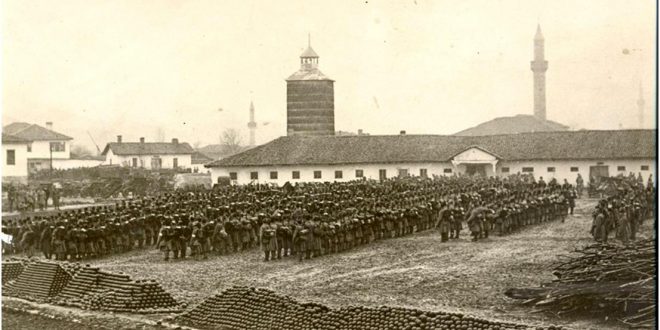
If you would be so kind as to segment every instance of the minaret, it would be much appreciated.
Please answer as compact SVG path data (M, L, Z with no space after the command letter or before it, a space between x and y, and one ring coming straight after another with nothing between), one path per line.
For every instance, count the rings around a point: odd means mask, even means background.
M644 115L645 101L643 97L643 91L642 86L640 81L639 92L639 99L637 100L638 112L639 128L644 128Z
M548 68L548 63L544 57L544 39L539 24L534 39L534 59L531 63L531 69L534 74L534 115L540 119L546 120L546 99L545 92L546 94L545 73Z
M251 102L250 107L250 120L248 123L248 127L250 131L249 138L249 146L254 148L255 144L255 133L257 124L256 124L255 120L255 116L254 111L255 113L253 102Z
M287 85L287 135L334 135L334 81L326 76L318 69L319 57L311 47L311 43L308 39L308 47L300 56L300 69L286 79Z

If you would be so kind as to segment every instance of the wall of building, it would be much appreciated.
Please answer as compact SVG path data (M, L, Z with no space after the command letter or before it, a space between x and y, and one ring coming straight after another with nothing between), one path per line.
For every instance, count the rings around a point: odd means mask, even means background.
M399 170L406 170L409 175L419 176L421 169L427 169L427 176L440 175L451 175L456 171L451 163L401 163L399 164L364 164L331 166L327 165L311 166L284 166L233 168L211 168L212 179L214 183L218 183L218 177L229 177L231 172L235 172L237 176L236 184L248 184L252 182L265 183L273 183L282 185L288 181L292 183L299 182L316 182L337 181L342 182L356 180L356 170L362 170L364 178L377 180L381 169L385 169L387 178L395 177L399 174ZM300 179L292 179L292 171L300 171ZM258 180L251 180L251 172L258 172ZM342 171L342 179L336 179L335 177L335 171ZM277 179L271 179L269 173L273 171L277 171ZM321 171L321 179L314 178L314 171ZM451 170L451 172L445 172L445 169Z
M2 178L3 182L15 182L26 183L28 175L27 144L12 144L2 143ZM15 156L15 161L14 165L7 165L7 150L14 150Z
M350 181L356 179L356 170L361 169L365 178L379 180L379 170L385 169L387 178L396 177L401 169L405 169L409 175L420 176L420 169L426 169L428 177L446 175L465 174L466 164L455 166L450 162L444 163L410 163L388 164L326 165L312 166L289 166L235 167L224 168L216 167L210 169L213 182L217 183L219 177L229 177L231 172L235 172L237 177L232 182L236 184L263 183L274 183L280 186L287 182L303 182ZM534 169L532 173L537 180L541 177L547 182L555 177L561 184L565 178L573 185L579 172L586 182L588 182L590 173L590 167L601 164L609 167L609 175L614 176L621 174L628 175L631 171L636 174L641 173L645 182L651 173L656 178L653 159L643 160L579 161L541 161L513 162L499 161L496 167L496 175L502 177L518 173L523 173L523 167L530 167ZM493 175L492 166L486 164L486 172L488 176ZM300 171L300 179L292 179L292 171ZM251 172L258 172L258 180L251 180ZM314 178L314 171L321 171L321 179ZM342 171L342 178L335 179L335 171ZM277 179L271 179L269 172L277 172ZM617 171L618 166L624 166L626 171ZM554 167L554 172L548 172L548 167ZM648 170L641 170L641 166L648 166ZM571 171L571 167L578 167L576 172ZM504 168L508 168L508 173L504 172Z
M69 169L87 167L95 167L101 165L103 162L103 160L75 159L53 159L53 169Z
M50 159L51 155L50 148L50 142L61 142L65 144L64 151L52 151L52 159L70 159L70 141L33 141L31 144L31 152L28 152L28 158L43 159Z
M133 158L137 158L137 167L152 169L152 159L155 155L130 155L126 156L122 155L115 155L110 149L106 155L106 159L102 164L108 165L133 166ZM191 154L181 155L158 155L162 161L161 168L166 169L173 169L174 158L177 158L177 168L191 168Z
M543 177L546 182L550 181L552 178L556 178L560 183L566 178L570 184L574 184L578 173L581 175L585 182L588 182L590 175L590 166L608 166L609 172L609 176L616 176L620 174L627 175L631 172L637 176L640 172L645 182L648 180L649 175L653 174L653 178L656 178L655 171L655 161L652 159L644 160L582 160L568 161L564 160L558 161L538 161L512 162L502 161L497 164L497 176L505 176L509 174L523 173L523 167L532 167L535 178ZM503 173L503 168L509 168L509 173ZM554 172L548 171L548 167L554 167ZM648 166L648 170L641 170L642 166ZM621 166L625 167L625 170L617 170ZM577 171L572 171L571 167L577 167Z

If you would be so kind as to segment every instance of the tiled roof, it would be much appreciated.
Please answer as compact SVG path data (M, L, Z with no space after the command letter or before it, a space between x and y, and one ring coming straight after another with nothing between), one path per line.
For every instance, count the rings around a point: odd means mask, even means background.
M32 142L31 141L3 132L2 135L2 143L5 144L13 143L14 144L21 144L25 143L26 144L30 142Z
M328 77L324 74L317 68L309 68L307 69L301 69L290 76L285 80L288 81L311 80L327 80L334 81Z
M640 159L655 158L656 147L655 130L611 130L609 131L574 131L525 133L504 135L482 136L399 135L383 136L299 136L281 137L270 142L230 157L212 162L207 167L290 165L316 165L419 162L448 162L456 155L472 147L478 147L491 153L504 160L527 160Z
M489 121L480 124L474 127L466 129L453 135L468 136L477 136L503 134L513 134L531 132L565 131L569 128L568 127L559 123L547 120L540 119L532 115L518 115L510 117L499 117Z
M198 151L194 151L194 152L191 157L191 164L205 164L209 162L213 161L213 159L202 153Z
M156 143L146 142L142 143L138 142L122 142L120 143L115 142L107 144L102 153L105 156L109 150L112 150L113 154L118 155L154 155L177 154L193 154L194 150L188 143Z
M40 126L35 124L31 124L22 122L16 122L3 127L4 132L27 140L34 141L42 141L65 140L72 140L72 138L63 134L54 131Z

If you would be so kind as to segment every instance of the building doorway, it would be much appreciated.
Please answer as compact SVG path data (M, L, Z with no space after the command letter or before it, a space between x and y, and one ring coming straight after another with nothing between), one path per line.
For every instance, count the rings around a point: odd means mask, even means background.
M486 166L490 166L491 165L483 164L466 164L466 174L470 176L478 176L485 177L486 175Z

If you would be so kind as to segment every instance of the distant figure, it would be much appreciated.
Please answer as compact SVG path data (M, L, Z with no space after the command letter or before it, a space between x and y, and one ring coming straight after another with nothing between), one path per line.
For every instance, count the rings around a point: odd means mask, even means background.
M53 205L56 210L60 210L60 193L59 189L55 188L54 188L52 192Z
M546 188L546 184L542 176L540 178L539 176L538 186L542 189Z
M584 181L580 174L578 172L576 182L577 194L577 198L581 198L584 186Z
M10 184L8 188L8 196L9 212L13 212L14 206L16 202L16 189L13 184Z

